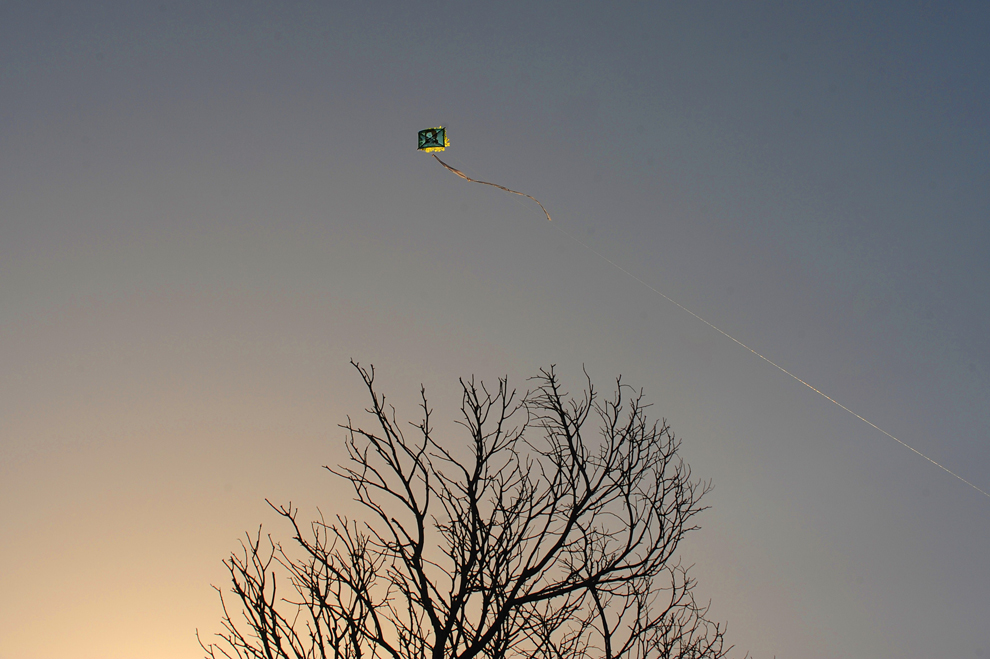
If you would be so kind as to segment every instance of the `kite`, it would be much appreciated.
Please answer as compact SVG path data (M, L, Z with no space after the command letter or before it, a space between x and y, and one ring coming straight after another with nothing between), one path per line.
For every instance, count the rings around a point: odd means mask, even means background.
M419 131L418 136L418 150L430 153L437 151L443 151L449 144L444 127L435 127Z
M593 248L579 240L556 223L556 229L583 247L604 260L631 278L717 332L793 379L881 433L977 491L990 498L990 492L982 489L960 475L904 442L809 383L679 303ZM459 170L442 161L436 154L445 150L450 144L444 127L435 127L420 131L418 135L419 150L430 154L446 169L467 181L493 186L507 192L526 197L537 203L546 215L548 221L552 221L550 215L539 201L531 195L513 190L498 184L472 179Z
M546 215L548 221L552 221L551 217L541 202L531 195L513 190L498 184L472 179L459 170L447 164L438 157L435 152L442 152L450 144L444 127L433 127L418 132L418 150L429 153L446 169L467 181L493 186L507 192L526 197L537 203Z

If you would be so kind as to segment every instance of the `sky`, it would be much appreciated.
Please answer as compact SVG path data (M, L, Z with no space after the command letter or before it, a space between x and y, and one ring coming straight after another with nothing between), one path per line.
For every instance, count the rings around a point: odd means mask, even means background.
M640 279L984 491L990 487L990 5L980 2L501 2L3 2L0 9L0 659L156 659L203 656L195 639L221 630L216 587L227 588L222 560L260 523L279 540L290 535L264 499L356 515L346 487L321 468L344 459L342 423L368 404L350 359L376 366L379 386L405 419L416 420L419 385L426 386L442 438L458 443L459 377L507 378L522 391L539 368L555 364L573 393L581 390L583 367L603 392L621 375L672 425L695 476L713 482L706 512L679 551L740 657L871 658L990 657L990 498L908 450L698 321L635 279ZM417 130L442 124L449 131L446 161L471 176L535 195L554 218L550 224L532 201L457 178L415 148Z

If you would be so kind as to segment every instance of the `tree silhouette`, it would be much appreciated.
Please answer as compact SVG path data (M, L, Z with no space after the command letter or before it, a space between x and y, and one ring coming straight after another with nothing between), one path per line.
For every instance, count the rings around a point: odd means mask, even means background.
M503 378L493 392L480 383L462 380L462 424L468 440L456 448L435 438L424 388L421 392L422 420L404 433L395 412L375 390L373 370L354 363L370 394L374 430L346 422L348 464L328 470L349 482L371 518L361 524L339 516L303 523L292 505L271 506L291 525L295 535L288 551L260 530L242 541L242 550L224 562L230 573L233 598L220 592L224 629L216 643L201 644L209 657L375 659L518 658L583 659L713 658L726 656L723 627L706 619L708 608L694 601L692 578L674 555L680 540L692 529L710 484L692 481L689 467L676 455L680 444L665 421L649 422L641 394L618 381L613 397L602 402L590 381L580 398L569 399L552 366L533 378L536 387L519 398Z

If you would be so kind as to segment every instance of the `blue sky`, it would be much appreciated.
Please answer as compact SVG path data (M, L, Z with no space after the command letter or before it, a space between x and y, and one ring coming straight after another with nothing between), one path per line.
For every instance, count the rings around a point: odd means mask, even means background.
M365 407L349 358L377 365L383 389L412 419L421 382L444 417L454 419L458 376L525 378L553 363L576 390L583 365L603 390L617 376L640 388L676 432L695 474L715 483L701 527L682 547L715 618L729 622L729 641L759 657L986 657L990 652L989 500L701 324L562 233L555 226L984 490L990 490L990 141L989 10L985 3L521 3L78 3L12 2L0 6L0 473L0 658L199 656L193 633L218 631L222 560L257 523L283 534L263 498L353 512L343 491L319 468L343 458L340 423ZM459 179L414 149L418 129L446 124L452 145L443 158L469 175L536 195L555 219L551 226L531 201Z

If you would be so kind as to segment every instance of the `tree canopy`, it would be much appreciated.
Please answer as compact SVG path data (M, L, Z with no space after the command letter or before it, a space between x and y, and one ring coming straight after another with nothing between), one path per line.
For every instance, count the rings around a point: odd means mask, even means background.
M707 610L693 596L694 581L675 553L681 539L692 530L710 484L692 479L690 469L677 454L680 444L665 420L649 421L642 395L618 380L613 395L602 400L588 377L585 392L571 399L553 368L541 369L530 390L520 396L503 378L493 390L474 380L462 380L461 424L466 438L455 443L436 437L425 389L421 389L421 418L406 426L375 388L375 370L354 364L370 395L370 427L346 420L347 464L326 468L349 483L369 518L360 522L336 516L304 523L294 505L271 505L291 526L294 541L287 547L259 531L242 542L242 550L225 561L231 580L230 595L221 594L224 630L215 643L203 645L208 657L328 659L488 659L505 658L592 659L713 658L726 656L724 626L707 620Z

